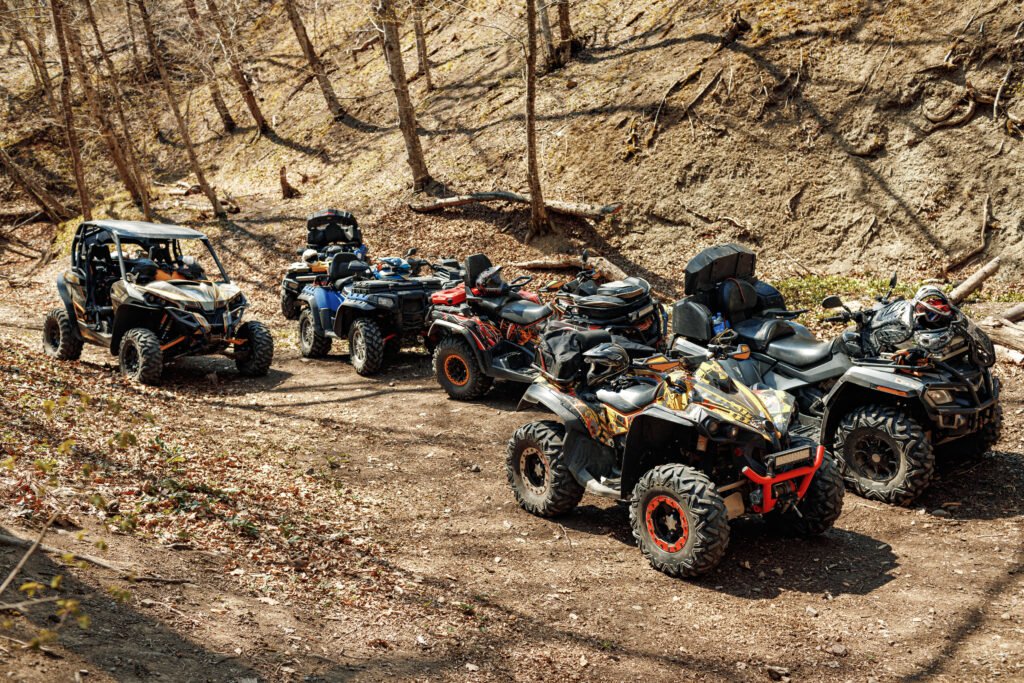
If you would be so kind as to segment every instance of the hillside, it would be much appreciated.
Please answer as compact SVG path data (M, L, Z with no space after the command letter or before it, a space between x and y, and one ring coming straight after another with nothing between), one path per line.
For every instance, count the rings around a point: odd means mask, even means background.
M1009 279L1018 271L1022 220L1020 129L1011 122L1024 117L1020 75L1013 72L1001 94L1008 113L993 121L991 105L978 104L973 118L957 126L939 127L925 116L953 108L956 120L968 107L965 88L990 102L1012 58L1020 65L1022 9L1013 2L874 3L868 2L732 3L706 10L672 2L620 3L614 8L583 2L574 8L575 29L587 47L570 65L541 79L538 108L542 168L548 197L626 205L620 216L597 226L567 225L565 229L641 273L675 281L689 255L715 241L737 240L760 249L764 262L783 272L855 273L900 267L931 275L976 244L986 194L998 222L987 253L1004 253ZM287 248L300 236L296 218L324 205L342 205L398 241L439 247L455 235L483 233L481 247L496 240L521 253L522 214L511 210L454 211L443 217L424 218L405 211L410 181L386 71L378 51L347 52L365 40L365 10L343 4L310 17L311 35L333 66L331 78L351 118L333 123L315 84L301 85L302 58L280 6L273 5L241 30L257 93L276 134L257 138L250 127L228 136L219 133L204 88L187 95L191 128L215 185L238 200L244 218L256 219L276 241L287 230ZM504 32L521 33L521 7L507 3L438 3L428 15L428 36L436 90L427 94L420 79L412 83L429 168L453 192L524 188L521 51ZM20 155L52 173L63 169L59 138L52 129L19 145ZM184 175L183 156L176 145L145 140L163 181ZM725 49L714 52L734 6L752 26L750 31ZM14 100L10 111L21 114L4 137L40 130L29 102ZM278 172L286 165L303 198L280 202ZM197 220L196 212L167 199L160 209L172 220ZM93 182L114 190L100 154L88 164ZM234 91L223 90L240 123L246 115ZM405 36L408 72L416 71L411 35ZM7 57L5 81L17 83L13 57ZM157 113L167 108L140 87ZM703 63L701 71L681 86L676 82ZM173 138L169 113L159 127ZM571 248L559 239L540 250ZM110 27L124 24L110 7ZM115 200L107 210L131 213Z

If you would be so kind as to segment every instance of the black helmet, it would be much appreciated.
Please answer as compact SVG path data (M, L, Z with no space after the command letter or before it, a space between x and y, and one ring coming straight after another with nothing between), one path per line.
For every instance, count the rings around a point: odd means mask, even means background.
M480 296L499 296L505 293L506 284L501 276L502 266L493 266L483 271L477 279L475 283L475 288Z
M623 374L629 367L630 362L629 355L623 347L615 343L605 342L585 352L583 356L583 361L591 366L587 376L587 383L592 387L609 381Z

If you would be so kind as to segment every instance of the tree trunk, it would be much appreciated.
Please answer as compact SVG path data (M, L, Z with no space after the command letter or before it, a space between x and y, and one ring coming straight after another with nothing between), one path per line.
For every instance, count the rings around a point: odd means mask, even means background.
M190 164L200 187L210 202L215 215L219 217L226 217L226 214L216 195L208 183L203 172L197 156L186 124L182 116L174 95L162 56L156 48L156 41L146 5L144 0L136 0L149 48L158 70L162 86L176 122L179 134L186 149Z
M550 70L556 67L558 62L558 57L556 53L548 11L548 5L547 0L536 0L536 9L539 21L539 27L545 50L545 71Z
M374 7L376 18L383 32L383 49L396 99L400 126L404 139L410 168L413 175L414 189L418 192L423 190L433 181L427 168L418 134L418 127L414 110L409 93L407 80L400 45L399 20L394 8L393 0L376 0Z
M320 87L332 117L337 121L345 117L345 112L341 105L327 76L325 68L309 38L306 27L293 0L284 0L284 5L299 44Z
M44 187L33 180L17 165L4 148L0 146L0 164L5 170L10 179L34 200L55 225L73 216L73 213L47 191Z
M14 12L10 7L7 0L0 0L0 12L10 17L15 36L24 44L28 53L33 71L38 77L51 111L57 112L56 102L53 93L52 81L39 47L28 32L20 18L15 18Z
M211 100L222 121L225 132L230 133L236 130L237 126L225 102L217 81L215 68L211 60L207 60L204 55L198 55L199 62L211 96ZM194 33L201 49L208 45L205 31L199 14L195 5L195 0L184 0L184 4L192 24Z
M431 91L433 88L423 20L423 11L425 0L414 0L413 9L413 16L419 71L424 77L426 91Z
M125 98L121 87L119 74L115 67L103 41L98 25L91 0L84 0L84 4L98 52L106 67L110 86L112 90L112 100L122 131L124 142L124 151L139 190L143 213L147 221L154 220L150 200L148 179L139 161L130 125L124 107Z
M531 201L531 216L530 225L526 238L527 242L538 236L542 236L551 232L551 225L543 199L540 175L537 158L536 121L535 103L536 99L537 24L536 17L536 0L526 0L527 10L526 81L527 88L526 97L526 116L528 179Z
M60 99L68 148L72 158L72 163L76 186L80 201L82 214L85 220L92 220L92 201L86 182L77 132L74 125L74 117L71 100L71 70L63 25L63 0L51 0L51 13L61 65Z
M228 60L233 78L260 132L265 133L269 131L270 127L263 115L255 96L241 67L235 45L229 30L221 15L215 0L206 0L207 7L221 39L225 55Z
M572 56L574 39L572 31L570 20L569 0L558 0L558 19L560 38L559 43L560 61L562 65L568 64Z
M64 26L65 38L78 78L79 86L84 94L90 111L99 128L121 182L129 193L137 206L142 204L141 193L135 178L131 172L121 145L115 136L109 119L100 102L92 81L92 76L87 66L81 46L81 39L76 27L65 17Z

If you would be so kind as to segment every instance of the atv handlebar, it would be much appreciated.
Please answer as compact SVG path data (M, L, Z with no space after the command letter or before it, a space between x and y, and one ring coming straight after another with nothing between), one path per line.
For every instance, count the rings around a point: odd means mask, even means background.
M519 277L508 283L508 288L511 290L516 290L520 289L533 280L533 276L528 275L524 275Z

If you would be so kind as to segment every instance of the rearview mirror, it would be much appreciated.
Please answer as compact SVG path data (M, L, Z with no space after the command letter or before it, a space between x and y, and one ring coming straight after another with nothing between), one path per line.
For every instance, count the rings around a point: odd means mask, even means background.
M843 307L843 303L840 297L835 295L831 295L823 299L822 303L822 307L828 309Z
M407 259L417 253L418 249L414 247L408 249L405 255L406 260Z
M898 283L898 271L894 271L894 272L890 280L889 285L890 290L894 289Z
M349 272L365 272L370 270L370 267L367 263L355 260L351 261L347 264L347 268Z
M581 255L581 261L584 266L586 265L589 259L589 249L585 248L584 248Z

